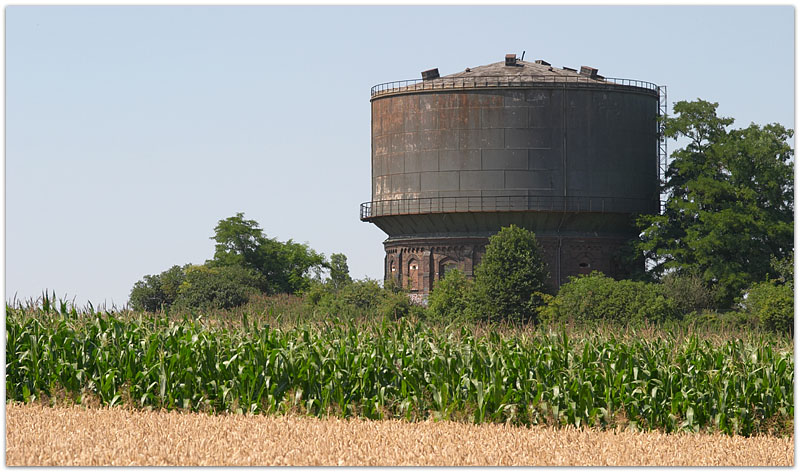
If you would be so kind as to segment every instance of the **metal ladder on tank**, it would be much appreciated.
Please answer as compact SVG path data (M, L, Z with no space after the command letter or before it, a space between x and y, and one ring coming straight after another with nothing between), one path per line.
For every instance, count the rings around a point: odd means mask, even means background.
M668 115L667 86L658 86L658 93L659 103L657 127L658 147L658 181L660 186L664 185L666 181L666 175L668 167L668 161L667 141L664 134L665 126L664 120ZM659 193L659 210L660 214L664 214L666 202L666 194Z

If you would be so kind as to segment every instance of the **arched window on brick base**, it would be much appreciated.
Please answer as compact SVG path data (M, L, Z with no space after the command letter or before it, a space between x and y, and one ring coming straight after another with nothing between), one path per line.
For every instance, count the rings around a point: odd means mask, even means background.
M454 260L450 259L445 259L439 263L439 280L443 279L449 271L456 270L458 269L458 264Z
M412 291L418 291L420 286L419 279L419 262L415 259L411 259L408 264L408 284L407 288Z
M587 252L578 257L578 274L589 274L593 270L592 266L592 262L591 258Z

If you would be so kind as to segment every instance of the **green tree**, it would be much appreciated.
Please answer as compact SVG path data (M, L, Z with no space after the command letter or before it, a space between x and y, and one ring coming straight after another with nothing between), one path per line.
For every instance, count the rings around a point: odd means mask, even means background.
M516 321L537 321L537 308L542 302L542 295L546 290L546 284L549 274L534 233L519 227L513 225L503 228L496 234L490 237L485 254L475 272L474 298L474 306L479 316L494 320L504 319Z
M169 308L178 297L178 289L185 279L185 267L175 265L160 274L152 275L145 275L142 280L136 282L131 291L129 299L129 303L132 309L138 311L147 311L154 312L163 308Z
M349 274L349 269L346 255L338 253L331 254L329 263L330 269L330 282L332 285L334 290L337 291L344 287L345 285L350 284L352 280Z
M278 256L278 272L273 275L273 291L283 293L296 293L305 290L310 286L311 272L328 266L324 256L316 252L306 244L294 242L290 239L279 247Z
M239 212L235 216L220 220L215 228L215 233L212 238L216 241L214 258L207 263L211 266L239 266L261 273L264 285L258 289L270 293L295 293L309 287L309 271L326 265L324 256L315 252L305 244L296 243L291 240L283 243L271 238L267 238L256 221L245 219L243 213Z
M743 129L727 130L734 119L717 117L717 104L699 100L693 102L678 101L674 107L675 116L665 120L665 137L688 139L688 145L674 152L662 191L668 196L665 211L662 215L644 215L637 220L642 234L636 249L643 252L654 275L659 277L671 271L682 273L697 273L709 287L714 287L718 306L729 306L745 287L775 273L770 264L771 257L784 258L793 248L793 151L787 142L794 132L775 123L761 127L753 124Z

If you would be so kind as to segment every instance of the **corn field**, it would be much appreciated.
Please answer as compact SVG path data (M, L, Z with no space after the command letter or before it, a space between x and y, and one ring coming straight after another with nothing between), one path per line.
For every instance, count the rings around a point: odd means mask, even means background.
M32 401L65 395L79 402L93 397L105 405L124 404L138 408L216 412L287 413L379 419L447 419L459 421L604 427L624 425L632 429L665 431L714 431L747 436L758 433L790 434L793 427L793 355L776 349L772 343L735 340L714 344L697 336L629 339L587 332L579 340L562 332L476 334L467 328L434 330L420 322L383 320L368 323L344 322L276 327L242 318L239 328L214 327L195 319L170 320L152 315L123 316L112 312L78 313L63 306L33 309L6 306L6 401Z

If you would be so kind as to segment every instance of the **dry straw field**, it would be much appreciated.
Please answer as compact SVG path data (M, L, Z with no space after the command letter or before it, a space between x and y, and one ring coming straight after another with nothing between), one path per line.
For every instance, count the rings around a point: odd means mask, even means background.
M545 427L526 428L495 424L470 424L451 422L421 422L326 419L293 416L233 415L209 415L201 413L153 412L120 408L50 407L33 404L8 403L6 407L6 465L11 466L148 466L181 465L185 466L294 465L315 466L338 465L358 466L423 465L440 466L463 465L500 465L727 466L793 466L794 437L752 437L700 434L637 433L624 431L579 430L571 427L556 429Z

